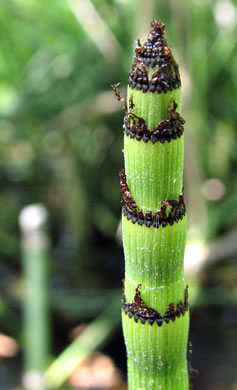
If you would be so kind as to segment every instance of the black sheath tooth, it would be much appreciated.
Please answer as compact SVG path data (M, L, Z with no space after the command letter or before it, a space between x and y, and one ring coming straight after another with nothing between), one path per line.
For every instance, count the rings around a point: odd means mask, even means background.
M150 210L144 214L142 210L139 210L130 193L126 180L126 176L123 170L120 173L120 182L122 195L123 213L125 217L129 220L131 220L133 224L138 223L141 227L144 223L149 229L152 225L155 228L159 228L160 224L164 229L168 224L172 226L174 223L174 221L177 222L182 219L185 214L186 209L185 208L183 195L179 195L179 199L175 200L168 200L162 201L162 208L153 214ZM171 207L167 215L166 210L169 205Z
M127 304L125 294L122 301L125 314L128 314L129 318L133 317L136 324L140 320L141 324L145 324L147 322L152 326L155 322L160 328L164 321L167 325L171 321L173 322L188 310L188 285L184 292L184 302L181 302L176 305L174 303L170 303L163 317L159 312L152 308L148 307L144 301L141 297L140 289L141 285L140 283L136 288L136 292L133 303L128 303Z
M150 141L154 144L157 142L164 143L165 141L170 142L182 136L184 132L184 125L185 121L176 110L178 106L173 98L171 106L168 109L168 114L169 118L161 121L156 127L156 128L152 130L148 128L146 123L144 119L135 115L132 109L125 115L123 129L126 135L132 138L136 138L136 140L146 142Z

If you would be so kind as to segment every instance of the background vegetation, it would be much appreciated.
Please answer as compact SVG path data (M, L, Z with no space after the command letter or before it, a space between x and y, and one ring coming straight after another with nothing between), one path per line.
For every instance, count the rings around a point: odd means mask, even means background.
M20 352L13 358L5 360L0 348L0 384L2 389L9 390L20 386L22 371L22 304L23 284L18 217L23 207L32 203L41 203L47 207L50 217L50 235L52 244L50 264L50 287L52 355L56 356L69 344L69 332L78 325L94 320L108 304L121 293L124 263L119 230L120 212L120 196L118 172L123 167L122 144L122 107L114 98L110 87L112 83L121 82L122 92L127 82L135 39L146 36L152 18L161 19L167 26L169 42L181 67L184 100L183 113L186 123L185 195L189 213L189 234L186 266L189 280L192 285L191 338L193 346L192 365L200 370L200 377L194 381L194 389L237 390L236 360L237 328L236 304L237 300L237 174L237 129L237 58L236 45L237 23L237 3L233 0L159 0L49 0L1 0L0 7L0 223L0 331L17 342ZM109 338L99 350L110 356L125 378L126 360L120 327L112 327ZM70 388L90 389L75 384ZM118 303L117 312L119 326L120 312Z

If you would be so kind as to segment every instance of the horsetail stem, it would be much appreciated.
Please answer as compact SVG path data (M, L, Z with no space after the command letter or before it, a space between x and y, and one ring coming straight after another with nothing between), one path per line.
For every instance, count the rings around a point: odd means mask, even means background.
M183 196L184 122L181 116L181 87L179 71L165 37L165 26L154 19L147 41L142 45L138 39L132 69L129 75L129 81L127 101L120 96L117 86L113 87L118 100L125 102L124 134L124 148L125 172L120 173L123 207L122 224L125 261L125 276L122 320L128 360L128 378L129 390L188 390L188 374L186 354L189 324L188 301L188 291L184 279L184 268L183 264L186 235L186 213Z
M48 221L48 213L44 206L38 204L34 204L25 207L21 212L19 219L20 226L22 233L22 255L25 285L23 308L24 314L24 365L23 384L25 390L44 390L48 389L43 378L43 372L47 366L49 355L50 338L49 325L48 275L50 244L48 237L47 227Z

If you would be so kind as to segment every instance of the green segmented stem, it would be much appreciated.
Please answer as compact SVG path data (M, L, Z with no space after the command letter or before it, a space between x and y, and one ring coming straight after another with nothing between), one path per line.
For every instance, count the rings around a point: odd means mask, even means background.
M169 303L183 301L184 296L184 292L186 285L184 281L183 268L183 261L180 261L184 254L184 249L186 233L186 217L176 225L158 229L152 228L148 228L144 225L133 224L123 216L122 218L124 251L126 258L126 275L125 284L126 288L125 293L128 302L132 302L135 294L135 289L140 282L142 286L141 289L143 298L148 306L154 308L161 313L165 312Z
M160 328L154 324L151 327L148 322L143 325L135 322L123 313L122 317L126 342L128 362L128 375L129 389L143 390L150 389L158 390L171 389L181 390L188 389L187 365L186 358L186 353L187 335L184 331L187 327L187 316L182 317L175 321L164 325Z
M123 240L125 259L125 279L124 292L127 302L132 303L135 299L136 289L139 284L141 296L148 308L154 309L164 317L170 303L177 305L184 300L184 292L186 287L183 262L186 236L186 216L170 225L158 228L135 222L123 215L122 220ZM123 311L122 316L124 337L127 351L128 365L128 378L129 390L187 390L189 386L186 352L189 326L189 313L186 312L167 323L164 320L160 327L155 321L151 326L147 320L142 323L140 319L136 322L133 314ZM184 139L183 135L176 138L154 143L150 140L146 142L124 133L124 151L126 182L132 198L138 208L144 215L151 210L153 214L161 209L163 200L177 200L183 191ZM130 85L128 89L128 115L133 114L144 119L148 129L152 132L163 121L169 119L168 109L172 106L174 100L177 105L176 112L181 113L181 88L178 80L175 86L172 82L176 65L165 38L165 26L156 21L152 21L152 29L147 40L142 47L139 42L136 52L135 60L130 76ZM152 75L158 71L158 83L163 89L150 92ZM155 66L151 67L145 53L150 49L156 53L156 61ZM138 86L140 70L148 77L148 81L144 78L145 86ZM164 74L168 77L163 84ZM167 73L162 73L166 66Z
M177 111L181 114L181 90L180 88L164 94L160 94L157 100L157 93L152 93L148 91L144 93L135 89L128 87L128 100L132 98L135 106L136 114L143 117L146 122L148 127L153 130L160 121L167 118L167 110L171 104L173 98L178 105Z
M166 142L162 144L158 142L153 145L152 142L146 143L142 141L139 142L125 135L124 142L124 147L125 169L128 186L132 194L133 198L139 206L145 212L151 210L154 212L160 208L160 202L166 199L177 199L180 194L182 194L183 180L184 143L182 137L170 143Z

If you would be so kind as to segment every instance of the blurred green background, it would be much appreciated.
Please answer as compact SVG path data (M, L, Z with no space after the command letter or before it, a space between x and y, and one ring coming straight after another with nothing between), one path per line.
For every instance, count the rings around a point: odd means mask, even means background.
M0 217L0 336L9 337L6 351L0 346L0 385L3 390L20 389L24 367L24 328L22 318L24 284L18 216L25 206L34 203L44 204L49 214L49 236L51 241L49 283L51 350L48 357L50 362L68 346L72 329L95 320L114 301L116 321L109 325L110 311L104 313L106 331L99 349L91 336L92 350L96 349L112 359L121 381L118 387L80 384L78 380L70 380L61 389L121 389L126 379L126 359L120 326L120 301L124 264L119 225L121 204L118 172L123 166L122 105L115 100L110 85L120 81L122 94L126 94L126 86L136 38L146 38L152 18L157 18L166 24L169 43L180 66L183 88L183 115L186 120L185 196L189 215L189 226L186 267L192 302L190 338L193 346L191 361L193 367L199 369L200 375L194 382L194 389L223 390L237 390L236 356L237 344L237 174L237 108L237 2L228 0L42 0L0 0Z

